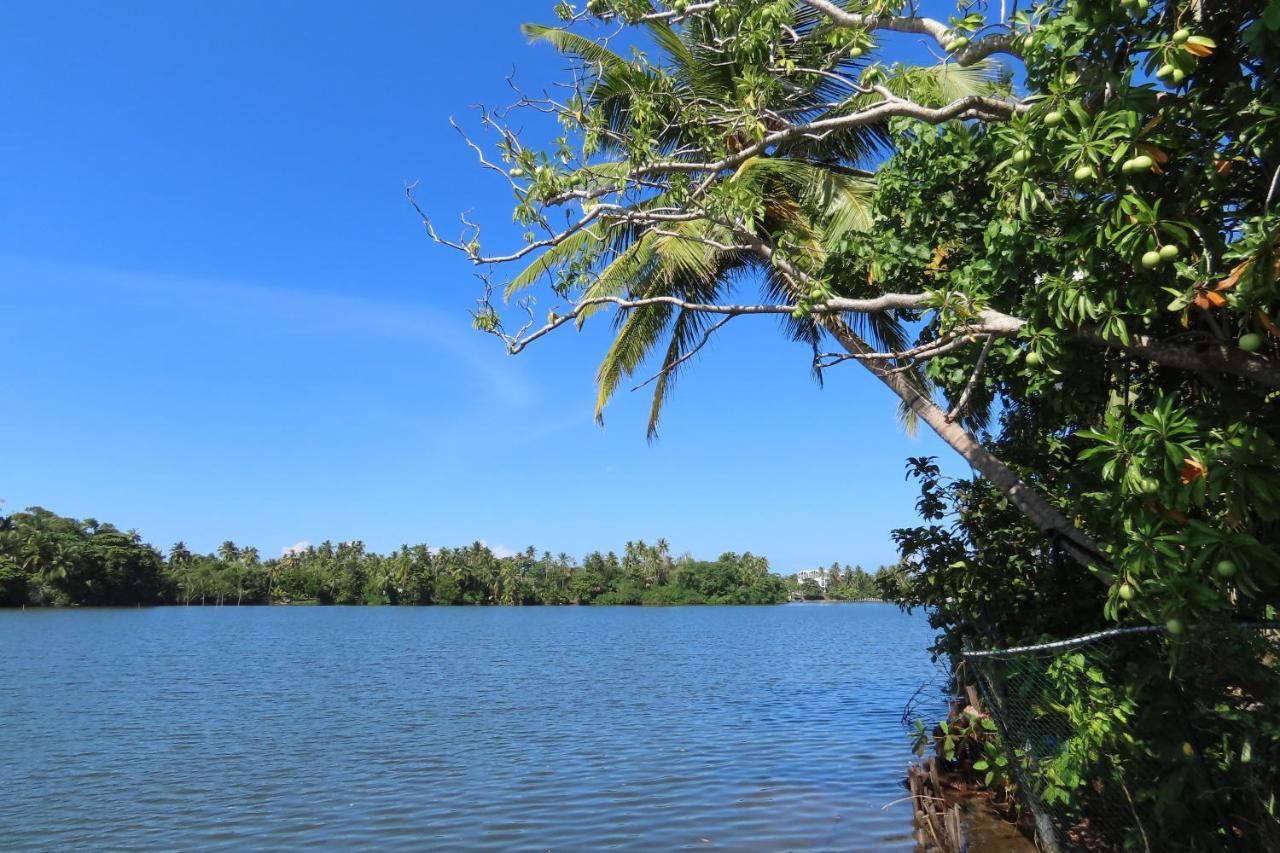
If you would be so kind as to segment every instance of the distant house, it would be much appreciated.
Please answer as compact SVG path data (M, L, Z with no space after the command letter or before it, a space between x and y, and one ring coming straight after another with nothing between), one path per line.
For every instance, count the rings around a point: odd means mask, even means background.
M826 574L823 570L809 570L796 573L797 583L802 584L809 580L814 581L819 587L825 591L828 586L828 578Z

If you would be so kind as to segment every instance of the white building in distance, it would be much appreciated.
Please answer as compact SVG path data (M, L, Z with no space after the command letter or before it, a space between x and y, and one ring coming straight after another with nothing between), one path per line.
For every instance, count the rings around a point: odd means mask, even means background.
M808 570L796 573L797 582L801 584L808 580L813 580L819 587L825 591L828 585L828 578L826 574L823 570Z

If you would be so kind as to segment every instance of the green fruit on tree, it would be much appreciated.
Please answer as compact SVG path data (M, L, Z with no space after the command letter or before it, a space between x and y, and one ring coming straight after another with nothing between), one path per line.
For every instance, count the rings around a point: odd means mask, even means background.
M512 177L520 177L524 175L524 169L517 167L511 169L509 173Z
M1148 477L1141 479L1140 486L1142 492L1147 495L1153 495L1159 492L1160 486L1159 481L1153 478Z
M1139 13L1146 13L1150 6L1149 0L1137 0L1135 7Z
M1261 335L1256 333L1247 333L1239 338L1238 344L1240 349L1246 352L1252 353L1257 351L1262 347L1263 339Z
M1083 182L1093 179L1095 176L1095 172L1092 166L1086 165L1082 165L1077 168L1074 173L1075 180Z
M1063 115L1060 111L1054 110L1049 112L1045 115L1043 120L1045 125L1049 127L1053 127L1059 125L1063 119Z
M1238 569L1237 565L1232 560L1221 560L1216 566L1216 571L1219 576L1225 578L1229 578L1235 575Z
M1147 269L1153 269L1161 264L1162 260L1158 251L1152 250L1143 254L1140 261L1142 266Z
M1172 618L1166 621L1165 626L1169 634L1175 636L1182 634L1184 630L1184 626L1180 619Z
M945 49L949 52L954 52L962 49L968 46L969 42L968 38L964 36L960 36L947 44Z
M1156 72L1156 77L1162 80L1172 77L1177 69L1172 64L1164 64L1159 67Z
M1190 29L1181 28L1172 35L1172 41L1176 44L1181 45L1187 42L1191 35Z
M1025 165L1030 159L1030 152L1024 149L1020 149L1012 154L1012 162L1016 165Z
M1159 248L1159 255L1163 261L1171 261L1179 256L1180 251L1177 245L1173 244L1165 244Z
M1119 589L1119 594L1120 598L1126 601L1131 601L1135 596L1135 592L1132 586L1127 583L1123 583Z
M810 300L814 302L820 302L825 301L825 294L820 288L814 288L809 293Z
M1180 69L1175 69L1172 76L1173 84L1181 84L1185 80L1186 76L1185 72Z
M792 318L798 320L804 319L807 313L803 307L796 307L791 313Z
M1195 756L1195 750L1192 744L1189 742L1184 741L1182 745L1182 751L1185 757L1192 758Z
M1036 368L1042 366L1044 362L1043 356L1038 352L1033 350L1026 354L1025 360L1028 367Z
M856 58L862 56L864 52L863 48L856 46L849 49L849 56Z
M1143 154L1134 158L1132 161L1134 171L1143 171L1150 170L1154 164L1153 158L1148 155Z

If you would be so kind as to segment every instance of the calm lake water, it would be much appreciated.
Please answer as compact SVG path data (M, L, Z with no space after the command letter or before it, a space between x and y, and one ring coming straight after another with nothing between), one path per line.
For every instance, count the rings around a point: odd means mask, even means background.
M924 620L883 604L736 608L233 608L0 612L0 848L279 848L318 844L388 848L531 850L669 849L852 850L912 849L910 811L900 784L910 753L900 718L904 704L935 672L924 649L931 634Z

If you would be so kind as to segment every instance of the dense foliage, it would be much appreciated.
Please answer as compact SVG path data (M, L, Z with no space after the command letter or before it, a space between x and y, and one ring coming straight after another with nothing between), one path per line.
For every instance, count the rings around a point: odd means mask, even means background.
M878 600L882 586L886 583L889 576L897 571L897 567L882 566L874 573L869 573L859 565L855 566L847 564L832 563L828 568L804 571L791 576L788 581L794 593L805 600L854 601Z
M592 552L580 564L565 554L538 553L532 548L512 556L499 556L481 542L458 549L405 546L387 555L368 552L360 542L325 543L263 561L257 549L224 542L214 554L195 554L179 541L165 555L143 542L137 532L124 532L95 520L64 518L39 507L0 517L0 606L43 605L265 604L278 603L441 605L634 604L772 604L787 600L787 582L769 571L768 559L750 554L725 553L713 562L672 555L665 540L651 546L642 541L627 543L622 554Z
M1092 572L1063 556L1058 543L1031 524L985 481L947 481L930 459L912 460L925 525L896 533L911 571L886 585L886 596L928 608L941 652L1057 639L1129 622L1161 625L1168 639L1158 646L1124 642L1096 661L1065 653L1032 678L1044 703L1077 724L1040 796L1083 820L1096 807L1089 797L1127 764L1160 781L1132 790L1135 813L1149 815L1165 845L1211 849L1226 843L1265 846L1280 837L1276 760L1280 755L1280 681L1274 668L1275 645L1237 622L1274 619L1280 598L1280 401L1274 385L1214 369L1204 356L1217 349L1237 358L1264 352L1274 367L1278 317L1276 179L1280 165L1280 95L1276 75L1280 17L1273 4L1234 3L1194 18L1170 6L1163 15L1136 14L1120 6L1094 4L1040 12L1039 24L1026 39L1028 83L1036 93L1034 110L1001 126L895 127L895 154L878 174L875 236L861 250L872 265L882 252L896 261L879 269L890 283L924 280L953 298L972 298L1028 319L1018 338L996 342L989 353L984 386L1001 408L987 446L1053 499L1101 546ZM955 391L973 375L973 355L934 358L927 369L938 385ZM1154 364L1144 351L1191 341L1202 360L1183 366ZM1120 842L1138 847L1144 841L1131 820ZM1081 332L1120 342L1104 353Z
M651 435L674 377L730 319L771 314L811 350L816 372L857 361L897 395L905 417L935 430L981 477L947 480L932 459L911 460L922 487L920 526L897 532L905 564L880 580L886 597L926 609L939 632L935 652L1035 642L1128 623L1160 627L1160 642L1118 646L1095 661L1047 657L1032 708L1076 722L1045 794L1088 826L1093 801L1124 767L1148 767L1152 781L1123 791L1134 825L1094 844L1210 849L1280 836L1280 688L1274 649L1241 622L1275 619L1280 589L1280 3L1270 0L1214 4L1136 0L1055 0L1025 5L962 4L943 22L893 0L599 0L556 6L565 28L528 30L575 60L562 98L523 98L519 105L558 117L565 134L548 149L526 144L519 130L486 113L486 126L499 132L499 157L485 164L511 181L526 244L509 254L485 254L478 229L448 243L491 271L520 261L505 295L523 299L518 331L485 291L474 321L517 353L544 335L615 307L616 336L600 367L598 405L653 361ZM924 68L879 61L895 32L933 39L943 59ZM542 280L555 306L542 324L525 292ZM814 427L826 447L838 448L839 424Z

